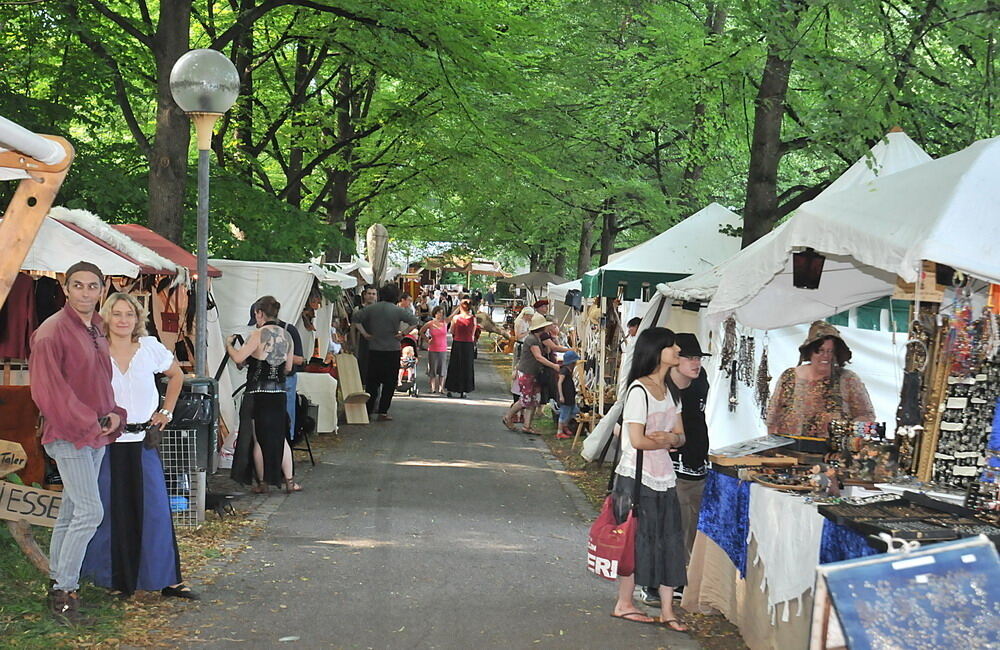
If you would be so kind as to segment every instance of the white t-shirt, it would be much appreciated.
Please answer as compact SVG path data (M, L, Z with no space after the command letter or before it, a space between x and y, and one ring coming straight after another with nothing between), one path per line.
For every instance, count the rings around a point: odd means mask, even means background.
M139 337L139 347L124 374L112 358L112 383L116 404L126 410L128 424L139 424L147 422L160 406L160 397L156 388L154 374L164 372L169 369L174 360L173 354L154 337ZM115 442L135 442L144 440L146 432L125 432Z
M634 479L637 456L628 433L628 424L632 422L643 424L648 431L673 431L681 411L681 404L674 402L668 390L665 389L665 400L654 399L637 379L629 386L623 411L623 423L621 435L621 444L622 454L615 473ZM642 484L656 491L665 491L676 486L676 477L672 461L667 449L643 450Z

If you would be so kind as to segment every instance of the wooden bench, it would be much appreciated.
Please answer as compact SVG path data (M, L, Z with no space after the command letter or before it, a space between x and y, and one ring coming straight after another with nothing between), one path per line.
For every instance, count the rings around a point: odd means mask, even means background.
M339 381L339 389L344 406L346 420L348 424L369 424L367 409L367 403L370 396L364 389L361 379L358 362L354 354L342 353L336 355L336 359Z

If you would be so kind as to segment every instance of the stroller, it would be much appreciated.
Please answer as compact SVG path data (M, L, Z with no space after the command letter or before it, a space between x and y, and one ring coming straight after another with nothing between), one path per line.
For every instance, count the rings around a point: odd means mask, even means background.
M418 353L419 347L416 340L410 336L404 336L400 341L401 353L399 376L396 391L406 393L412 397L417 397L419 393L416 373L418 361Z

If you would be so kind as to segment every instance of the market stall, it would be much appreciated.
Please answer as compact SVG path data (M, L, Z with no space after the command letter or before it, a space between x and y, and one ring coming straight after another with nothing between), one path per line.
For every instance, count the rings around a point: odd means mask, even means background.
M216 284L216 298L221 329L224 335L239 334L246 337L251 329L247 324L250 306L259 298L271 294L282 306L278 317L298 328L307 357L315 347L324 355L330 340L330 325L333 313L333 303L322 287L338 287L349 290L357 285L357 278L311 263L285 263L213 259L209 262L223 271L224 275ZM337 381L327 373L299 372L297 392L306 396L319 407L317 432L337 431ZM227 364L227 371L233 387L244 385L245 371L236 368L235 364ZM223 444L223 459L230 457L235 444L236 430L234 427Z

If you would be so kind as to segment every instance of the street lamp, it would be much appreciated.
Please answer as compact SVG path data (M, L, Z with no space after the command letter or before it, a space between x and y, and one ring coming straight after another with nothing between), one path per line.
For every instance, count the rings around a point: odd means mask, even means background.
M196 316L195 325L195 371L197 376L207 376L207 288L208 284L207 259L209 187L209 157L213 127L217 119L232 107L239 93L240 80L235 65L222 53L209 49L195 49L183 54L172 67L169 84L173 99L195 124L199 154L198 165L197 244Z

